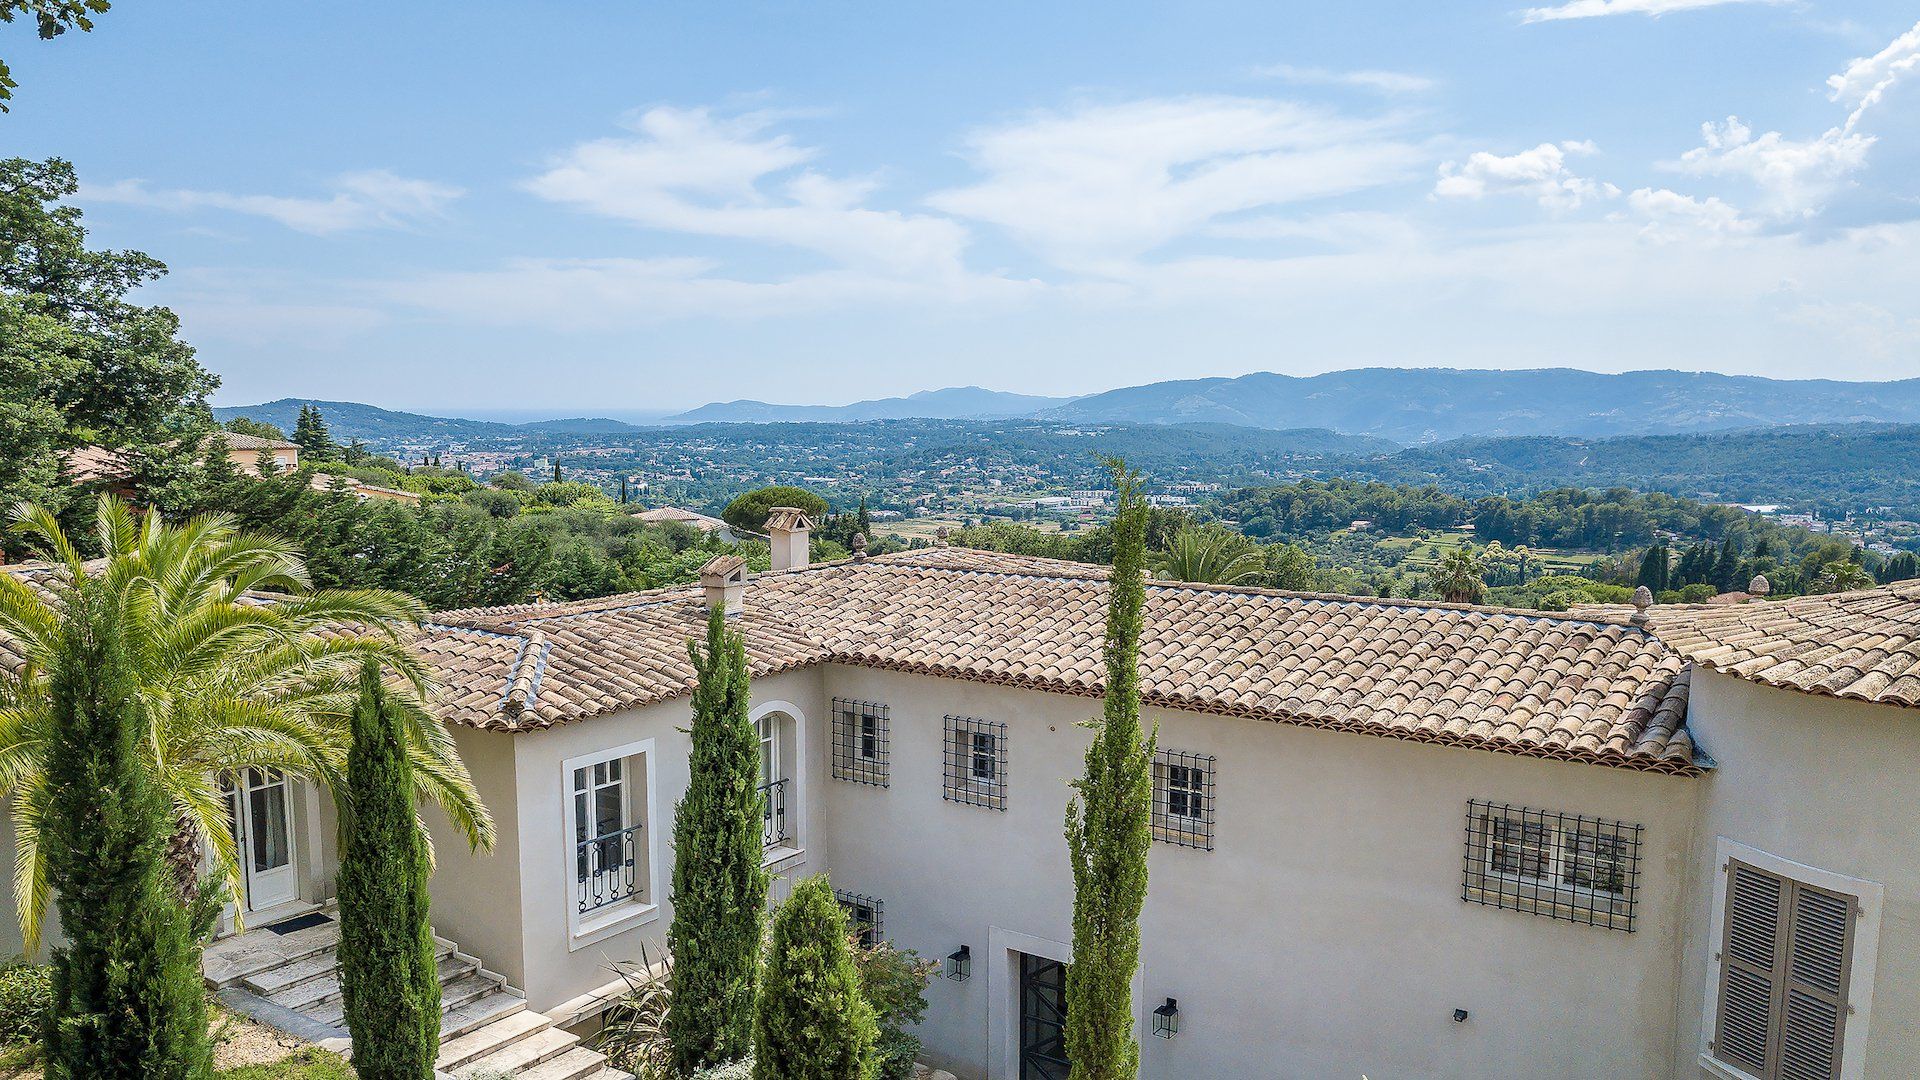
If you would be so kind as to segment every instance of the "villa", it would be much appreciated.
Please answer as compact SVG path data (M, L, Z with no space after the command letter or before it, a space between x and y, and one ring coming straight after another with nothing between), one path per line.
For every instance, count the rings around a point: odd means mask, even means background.
M1156 1078L1664 1078L1890 1080L1920 1075L1920 603L1920 583L1774 602L1556 614L1154 581L1148 586L1141 662L1147 721L1157 725L1150 874L1135 1002L1144 1076ZM660 954L671 917L672 814L686 787L692 669L685 649L717 606L746 638L766 800L764 840L777 898L798 877L828 871L857 928L941 962L920 1034L928 1062L971 1080L1064 1078L1061 984L1071 957L1071 887L1061 821L1102 688L1105 568L946 547L811 565L806 515L775 511L769 573L716 559L696 585L569 603L440 613L417 643L444 683L439 706L501 831L495 852L476 856L438 819L432 918L458 974L481 988L451 1005L447 1067L522 1059L566 1078L612 1075L571 1041L622 988L611 964ZM236 783L234 816L247 853L246 932L212 947L208 975L323 1022L338 1002L322 937L337 860L333 810L318 792L263 774Z

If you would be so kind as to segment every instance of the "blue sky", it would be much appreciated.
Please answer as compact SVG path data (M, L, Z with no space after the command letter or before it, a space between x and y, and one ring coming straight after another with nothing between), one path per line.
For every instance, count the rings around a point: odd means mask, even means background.
M1168 378L1369 366L1691 368L1784 377L1920 377L1920 28L1911 4L1680 0L1573 0L1567 3L795 4L195 3L122 0L87 34L40 43L20 24L0 28L0 49L22 86L0 127L0 153L73 159L96 241L150 251L174 270L149 296L176 308L230 405L292 394L445 411L609 412L682 407L724 398L831 403L956 384L1063 395Z

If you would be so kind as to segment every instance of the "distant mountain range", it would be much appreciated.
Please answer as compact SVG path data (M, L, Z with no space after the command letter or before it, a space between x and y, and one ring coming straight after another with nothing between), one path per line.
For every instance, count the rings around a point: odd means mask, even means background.
M982 420L1027 418L1065 424L1223 424L1274 430L1319 429L1416 446L1469 437L1554 436L1568 438L1686 434L1786 425L1920 422L1920 379L1874 383L1798 380L1673 371L1604 374L1568 369L1498 371L1368 368L1299 377L1262 372L1239 377L1172 381L1118 389L1075 399L1042 397L963 386L837 406L773 404L749 400L714 403L656 421L651 426L709 423L838 423L896 419ZM605 417L555 419L516 424L395 412L355 403L283 399L259 405L215 409L222 420L243 414L290 430L302 404L318 405L339 437L373 441L487 438L524 433L613 433L642 430L644 426Z
M909 396L862 401L842 406L808 405L781 405L749 400L709 404L668 418L666 423L741 422L851 422L885 419L996 419L1028 417L1070 403L1075 399L1024 395L969 386L919 392Z

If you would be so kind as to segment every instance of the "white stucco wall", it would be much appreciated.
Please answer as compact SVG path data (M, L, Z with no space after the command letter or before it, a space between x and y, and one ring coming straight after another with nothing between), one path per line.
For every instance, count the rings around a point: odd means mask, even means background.
M1709 938L1719 836L1797 863L1883 885L1870 1017L1851 1017L1849 1024L1867 1024L1861 1075L1876 1080L1907 1080L1920 1075L1920 718L1911 711L1772 689L1712 672L1695 670L1689 707L1689 725L1697 741L1719 764L1700 785L1701 821L1691 857L1675 1076L1709 1075L1699 1069L1708 962L1718 944Z
M1698 781L1225 718L1151 710L1166 747L1217 755L1217 840L1211 853L1154 844L1144 930L1139 1014L1173 995L1185 1020L1176 1041L1143 1039L1143 1074L1150 1077L1395 1078L1667 1077L1671 1066L1683 876ZM1001 1076L988 1044L990 998L1004 1006L1009 958L990 954L990 941L1069 942L1071 889L1062 830L1068 778L1079 773L1089 733L1075 723L1098 712L1099 702L848 666L828 668L826 693L891 706L891 787L828 781L824 802L834 883L884 899L888 937L933 958L970 945L975 977L964 983L936 980L922 1033L930 1058L968 1077ZM1637 930L1629 934L1465 903L1460 899L1467 801L1479 797L1645 824ZM1009 808L1005 813L942 801L942 717L950 712L1007 722L1010 742Z
M457 727L449 730L483 800L493 816L498 835L491 853L472 851L465 836L434 806L422 811L431 830L435 853L435 871L430 883L430 919L437 934L457 943L464 952L480 957L487 970L507 976L512 985L519 986L526 970L521 931L520 837L515 735Z

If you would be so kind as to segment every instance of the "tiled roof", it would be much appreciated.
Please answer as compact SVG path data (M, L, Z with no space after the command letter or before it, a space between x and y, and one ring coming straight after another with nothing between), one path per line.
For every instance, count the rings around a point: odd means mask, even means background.
M1696 664L1770 686L1877 703L1920 708L1920 580L1860 591L1730 605L1651 608L1649 627L1674 650Z
M230 431L217 432L217 437L223 440L230 449L241 450L282 449L299 449L298 444L289 441L271 439Z
M1643 630L1615 623L1442 604L1292 594L1265 590L1155 582L1148 586L1142 652L1143 696L1149 705L1683 775L1700 771L1684 721L1688 684L1685 662ZM1084 696L1101 693L1106 568L946 547L753 576L738 620L755 678L819 662L849 663ZM677 697L693 685L685 642L702 634L706 613L698 587L678 587L598 600L442 613L419 645L443 674L449 722L501 730L534 730Z

